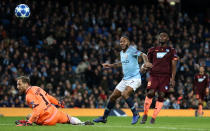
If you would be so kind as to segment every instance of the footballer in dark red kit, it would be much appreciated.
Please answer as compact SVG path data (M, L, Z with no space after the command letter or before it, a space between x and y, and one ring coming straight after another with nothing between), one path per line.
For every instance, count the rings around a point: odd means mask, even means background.
M207 74L205 74L205 68L201 66L200 68L199 66L199 73L194 76L193 91L196 96L196 97L198 100L198 110L196 112L196 116L202 116L203 114L203 110L202 112L203 107L203 103L204 97L209 95L209 78Z
M159 42L155 47L150 48L148 52L148 57L149 61L153 64L152 68L150 70L150 75L147 87L147 95L145 99L144 106L144 115L142 119L141 124L145 123L147 119L147 115L154 96L156 91L158 94L158 99L156 102L155 109L152 118L150 122L152 125L155 121L155 120L163 105L164 98L169 89L174 87L175 83L176 68L176 64L178 59L178 57L174 48L168 46L167 44L169 40L169 37L167 33L163 32L161 33L160 33L158 38Z

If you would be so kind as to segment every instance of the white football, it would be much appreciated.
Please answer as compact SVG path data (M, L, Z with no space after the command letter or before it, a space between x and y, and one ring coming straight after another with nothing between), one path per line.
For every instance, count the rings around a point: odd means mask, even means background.
M19 4L15 9L15 13L16 17L21 18L28 18L30 15L30 8L25 4Z

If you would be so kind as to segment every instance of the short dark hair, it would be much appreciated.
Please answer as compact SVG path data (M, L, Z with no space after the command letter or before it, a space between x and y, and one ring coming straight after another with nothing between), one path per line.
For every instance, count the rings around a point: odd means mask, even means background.
M30 86L30 78L27 76L21 76L16 79L18 80L22 80L23 83L28 83Z
M165 29L163 29L159 31L158 34L163 33L169 34L169 31Z
M130 39L128 35L124 34L120 37L123 37L129 40L130 42Z

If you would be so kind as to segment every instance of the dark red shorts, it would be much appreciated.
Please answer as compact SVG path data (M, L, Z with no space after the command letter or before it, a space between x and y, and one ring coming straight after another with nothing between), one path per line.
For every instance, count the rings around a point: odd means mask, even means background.
M196 91L195 94L196 94L196 98L199 99L204 100L205 95L205 91Z
M147 87L147 89L154 89L155 91L162 92L166 93L167 92L169 88L170 78L169 76L150 76Z

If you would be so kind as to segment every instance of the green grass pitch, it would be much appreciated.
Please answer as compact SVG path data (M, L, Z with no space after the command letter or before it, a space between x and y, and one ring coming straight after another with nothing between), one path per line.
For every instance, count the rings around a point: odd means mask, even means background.
M156 119L156 123L152 126L149 122L150 118L148 119L147 123L143 125L139 124L141 117L137 124L133 125L130 124L132 118L130 117L110 117L108 118L108 122L106 124L102 123L95 123L95 125L89 126L77 126L66 124L58 124L55 126L39 126L33 125L35 126L21 127L16 127L14 121L17 120L23 119L23 117L0 117L0 131L210 131L210 117L197 117L199 118L191 117L159 117ZM79 117L82 121L91 120L92 120L97 117Z

